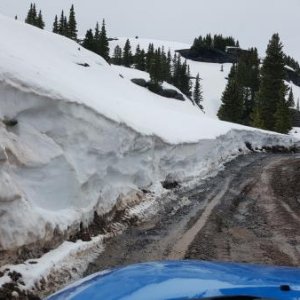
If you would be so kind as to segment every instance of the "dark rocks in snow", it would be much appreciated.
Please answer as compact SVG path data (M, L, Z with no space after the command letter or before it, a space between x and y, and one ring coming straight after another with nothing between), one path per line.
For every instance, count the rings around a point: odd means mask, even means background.
M177 90L173 89L165 89L161 86L160 85L152 84L149 80L148 83L145 79L139 78L135 78L131 79L132 82L142 87L146 88L152 92L166 98L171 98L182 101L185 101L183 94L179 93Z
M245 142L245 146L251 151L253 152L254 150L250 142Z
M89 67L91 66L87 63L77 63L77 65L85 67Z
M163 188L168 189L168 190L173 189L177 187L179 187L179 185L178 181L173 178L169 176L167 176L167 178L162 182L161 183Z
M176 91L177 90L169 89L162 89L161 93L160 94L161 96L169 98L173 98L177 100L185 101L184 96Z
M18 120L14 118L10 119L4 119L3 122L6 126L11 127L13 127L17 125L18 124Z
M145 79L139 78L138 78L131 79L132 82L142 87L147 87L147 81Z

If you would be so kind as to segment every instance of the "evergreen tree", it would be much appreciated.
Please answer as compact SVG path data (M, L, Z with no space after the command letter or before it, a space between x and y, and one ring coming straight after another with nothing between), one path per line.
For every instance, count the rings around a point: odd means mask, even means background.
M65 20L64 11L62 10L60 18L58 25L58 33L61 35L65 35L66 31L65 24Z
M294 108L295 104L293 92L292 88L290 88L290 89L287 102L288 106L289 107L290 107Z
M299 97L297 100L297 104L296 108L299 112L300 110Z
M45 25L45 23L44 23L41 10L40 10L36 20L36 26L41 29L44 29Z
M99 38L99 53L104 59L108 61L109 59L109 43L106 30L105 21L103 18L102 26Z
M95 53L96 53L100 55L101 50L99 49L101 49L100 40L100 31L99 24L97 21L95 28L94 40L95 46L95 51L94 49Z
M58 17L56 14L55 19L53 23L53 30L52 28L53 33L59 33L59 26L58 21Z
M223 93L222 98L222 103L220 108L218 112L218 117L222 120L237 123L241 123L243 118L243 93L241 88L237 81L236 75L237 73L236 67L237 66L233 65L230 72L227 85Z
M163 81L170 82L171 80L171 67L170 62L171 60L165 52L164 47L162 47L161 56L161 60L160 58L161 63L161 67L162 77Z
M203 102L203 93L201 88L199 72L196 77L196 79L193 94L193 99L196 105L201 109L203 109L202 100Z
M70 34L68 25L68 21L66 16L64 16L63 27L63 31L64 31L63 35L67 37L70 37Z
M136 51L135 53L134 60L135 68L142 71L145 71L146 66L145 55L145 51L140 49L140 45L137 45Z
M154 55L154 45L150 43L148 47L148 49L146 57L146 71L149 72L150 70L150 69Z
M72 5L70 10L69 17L67 25L68 29L68 37L72 39L73 40L77 41L77 31L78 33L77 26L76 18L75 14L74 5Z
M253 123L254 126L269 130L280 130L280 132L288 132L290 126L289 121L290 117L289 114L289 110L284 108L284 106L288 107L285 97L287 90L286 86L284 82L285 78L285 71L284 54L282 49L283 47L278 34L274 34L271 39L268 45L265 58L261 70L261 82L257 97ZM285 124L285 130L283 129L284 125Z
M132 65L133 61L132 53L131 51L131 47L129 39L127 39L123 50L123 65L127 67L130 67Z
M118 45L117 45L114 50L113 58L112 59L112 63L118 65L122 65L122 50L120 46Z
M25 20L25 23L35 26L39 28L44 29L45 25L44 21L43 20L42 13L40 10L38 15L37 13L36 6L35 4L31 4L30 7L29 12L28 10L27 16Z
M85 37L82 43L82 46L87 49L91 51L94 51L95 50L95 46L94 35L92 29L89 29L86 33Z
M260 79L259 76L259 68L260 62L258 56L257 48L253 48L240 55L237 65L237 72L236 76L237 82L242 89L243 93L244 112L243 115L242 124L246 125L250 125L252 120L250 119L253 115L255 104L255 97L259 88Z
M274 130L281 133L287 133L292 129L291 118L291 117L288 105L284 98L281 98L279 102L277 104L277 108L275 114L275 123Z
M32 9L32 23L33 21L32 25L36 25L37 23L37 13L36 6L37 5L33 4Z
M155 52L152 58L150 69L149 71L150 75L151 83L152 83L157 86L161 84L163 82L162 73L161 54L161 50L159 47Z
M190 69L185 60L181 67L180 72L180 83L178 88L186 95L189 97L191 97L191 88L190 73Z
M25 20L25 23L33 25L34 24L33 9L33 5L31 2L30 7L30 8L27 14L27 16Z

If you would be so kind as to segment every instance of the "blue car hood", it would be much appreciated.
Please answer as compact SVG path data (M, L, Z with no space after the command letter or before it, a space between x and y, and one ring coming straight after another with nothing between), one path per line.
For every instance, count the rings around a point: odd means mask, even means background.
M284 267L274 267L258 265L239 264L196 261L166 261L164 262L155 262L138 264L97 273L84 279L49 297L48 300L97 300L101 299L110 300L125 300L192 299L204 299L210 297L221 296L238 295L264 297L270 299L300 300L300 269Z

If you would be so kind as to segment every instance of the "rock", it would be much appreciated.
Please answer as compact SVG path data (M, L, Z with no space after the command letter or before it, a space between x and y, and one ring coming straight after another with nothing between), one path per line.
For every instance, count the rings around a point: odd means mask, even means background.
M160 93L161 96L168 98L173 98L177 100L184 101L185 101L184 96L180 93L175 90L171 89L162 89Z
M154 84L149 81L148 82L144 79L140 78L131 79L132 82L142 87L148 88L150 91L163 97L177 99L175 100L185 101L185 99L183 95L176 90L174 89L162 89L164 88L160 85Z
M132 81L132 82L142 87L146 87L147 85L147 81L145 79L139 78L134 78L130 80Z
M87 63L76 63L80 66L86 67L90 67L91 66Z
M18 123L17 119L11 118L13 119L4 119L3 122L6 126L11 127L13 127L17 125Z

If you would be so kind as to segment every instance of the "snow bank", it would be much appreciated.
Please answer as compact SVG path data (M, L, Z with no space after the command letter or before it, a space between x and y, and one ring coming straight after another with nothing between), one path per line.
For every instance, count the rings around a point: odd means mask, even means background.
M77 44L65 38L0 16L0 120L16 118L18 125L10 126L0 122L0 180L1 184L0 201L0 251L7 253L6 260L21 247L31 249L54 246L80 227L80 223L87 224L93 220L94 212L102 215L110 211L118 202L132 199L140 189L155 189L166 177L171 176L179 180L185 180L194 176L200 176L240 153L249 152L245 142L250 142L254 148L269 145L284 145L288 147L294 143L291 137L265 132L208 118L189 101L178 101L158 96L132 83L129 78L123 78L100 57L83 49Z

